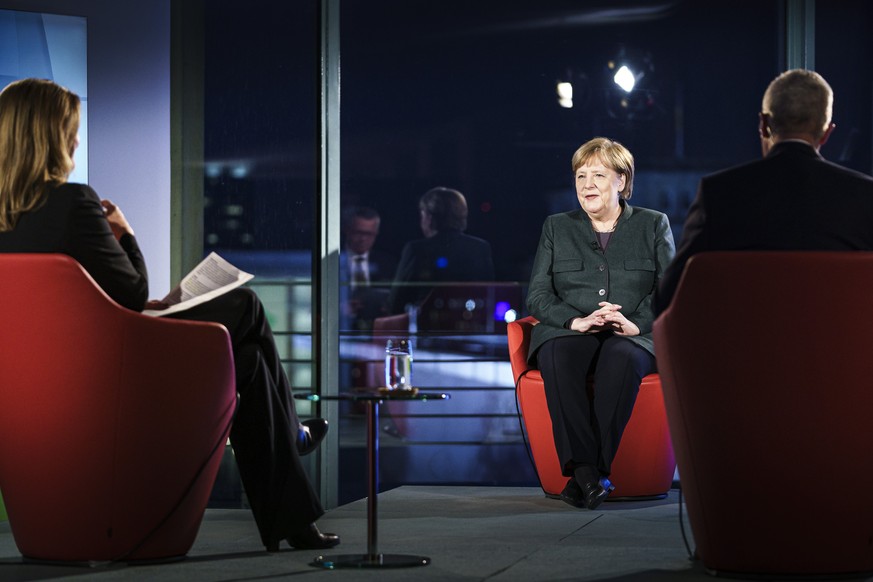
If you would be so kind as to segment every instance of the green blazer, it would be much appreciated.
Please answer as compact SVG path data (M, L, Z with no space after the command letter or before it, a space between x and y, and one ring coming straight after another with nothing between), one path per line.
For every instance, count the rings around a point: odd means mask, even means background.
M545 221L533 266L527 301L528 312L541 322L533 328L528 357L530 362L535 363L536 352L543 343L556 337L577 334L564 326L574 317L587 315L599 308L598 303L604 301L621 305L623 315L640 328L640 335L627 338L654 355L651 330L654 317L652 306L653 293L664 271L674 255L675 247L668 219L665 214L644 208L634 208L622 201L624 209L605 251L601 251L589 219L582 209L550 216Z

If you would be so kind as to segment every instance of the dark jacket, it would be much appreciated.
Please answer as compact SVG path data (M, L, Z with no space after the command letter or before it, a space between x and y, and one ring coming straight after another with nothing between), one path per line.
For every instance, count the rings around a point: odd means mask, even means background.
M873 250L873 178L827 161L810 144L794 141L777 143L765 158L713 174L701 180L696 198L689 210L676 258L668 268L656 293L655 310L657 315L668 306L677 286L686 262L696 253L719 250Z
M368 265L370 280L370 284L390 284L393 280L397 265L397 260L395 256L378 249L371 249L368 254ZM340 255L340 282L347 285L351 280L351 276L349 264L350 254L346 249Z
M536 352L543 343L556 337L578 334L564 326L574 317L586 316L599 308L598 303L604 301L621 305L623 315L640 328L640 335L627 338L654 354L651 331L654 318L651 302L655 287L674 252L674 243L667 216L659 212L626 205L605 252L601 251L589 219L582 209L550 216L546 219L533 266L527 301L528 311L541 322L533 328L528 360L535 363Z
M134 237L126 234L117 242L104 213L98 195L88 185L68 183L51 189L46 193L44 203L38 208L22 215L12 231L0 232L0 253L58 253L67 254L79 262L105 292L120 305L141 312L148 298L148 280L145 262Z
M441 231L431 237L409 242L404 247L396 273L392 290L390 304L392 313L403 313L406 304L420 304L431 290L432 286L418 286L414 283L437 283L487 281L493 281L495 275L490 244L485 240L456 231Z

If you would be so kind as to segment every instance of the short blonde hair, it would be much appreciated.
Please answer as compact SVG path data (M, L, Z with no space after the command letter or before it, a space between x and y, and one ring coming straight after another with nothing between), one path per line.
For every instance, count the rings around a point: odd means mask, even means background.
M634 160L630 151L619 142L602 137L597 137L590 140L577 149L572 158L572 170L574 175L579 168L587 163L593 158L598 158L603 164L621 175L625 176L625 184L623 190L619 192L621 199L628 200L632 196L634 172Z
M762 102L762 112L770 117L769 127L773 133L779 135L806 133L818 139L822 137L829 126L832 118L833 100L833 91L823 77L816 72L802 69L793 69L780 74L770 84L765 92Z
M47 185L65 182L74 166L73 157L80 120L80 100L77 95L51 81L40 79L23 79L9 84L0 94L0 232L13 229L20 215L41 206Z

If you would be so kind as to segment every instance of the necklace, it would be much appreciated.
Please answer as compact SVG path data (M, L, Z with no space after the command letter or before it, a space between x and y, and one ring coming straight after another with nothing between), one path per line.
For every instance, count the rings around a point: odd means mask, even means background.
M623 206L618 215L610 228L606 230L600 230L595 226L594 221L590 216L589 218L593 230L598 233L608 233L612 232L617 228L617 224L623 213Z

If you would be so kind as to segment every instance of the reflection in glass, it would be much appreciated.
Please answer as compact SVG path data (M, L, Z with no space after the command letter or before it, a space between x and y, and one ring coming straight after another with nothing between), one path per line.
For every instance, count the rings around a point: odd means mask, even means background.
M255 274L253 285L264 303L278 341L283 343L293 386L304 389L311 385L311 368L299 363L311 360L313 201L316 195L315 124L317 107L315 87L317 64L316 24L317 2L261 3L253 11L228 0L218 0L205 3L205 37L204 234L204 252L215 251L242 269Z
M339 337L347 388L377 383L386 338L406 333L416 345L416 386L452 392L451 404L429 414L386 406L383 453L398 462L383 462L384 484L450 482L537 484L528 463L518 423L504 335L506 318L526 316L523 298L542 223L547 215L577 208L569 159L579 145L598 134L618 140L635 153L637 174L632 204L667 213L677 238L701 175L759 155L756 119L761 92L779 70L780 2L694 1L614 3L607 9L596 3L547 0L534 5L454 0L432 4L384 0L342 3L342 206L370 206L382 218L376 247L395 252L422 238L419 203L421 195L437 185L462 191L468 208L466 233L490 243L495 270L489 284L436 286L374 322L372 331L350 330ZM635 84L619 87L615 76L624 66ZM737 51L736 30L743 30L743 51ZM351 456L353 432L341 442ZM353 407L344 421L355 423Z

